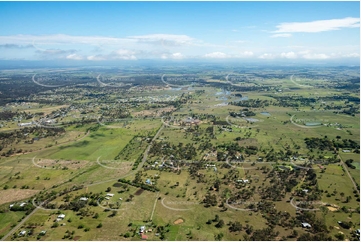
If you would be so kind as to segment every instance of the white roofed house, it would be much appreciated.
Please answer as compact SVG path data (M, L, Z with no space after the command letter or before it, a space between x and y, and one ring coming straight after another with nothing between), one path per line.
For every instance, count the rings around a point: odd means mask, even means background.
M62 219L66 218L65 217L65 214L60 214L60 216L59 214L57 218Z

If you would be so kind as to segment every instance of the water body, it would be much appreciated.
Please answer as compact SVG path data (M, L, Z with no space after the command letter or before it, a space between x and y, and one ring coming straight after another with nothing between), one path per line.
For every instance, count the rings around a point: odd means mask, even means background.
M171 88L171 90L178 91L182 89L183 88Z
M322 124L318 122L308 122L310 123L305 123L306 126L318 126Z
M260 120L253 118L243 118L246 120L250 122L257 122Z
M259 113L265 116L270 116L272 115L268 112L261 112Z

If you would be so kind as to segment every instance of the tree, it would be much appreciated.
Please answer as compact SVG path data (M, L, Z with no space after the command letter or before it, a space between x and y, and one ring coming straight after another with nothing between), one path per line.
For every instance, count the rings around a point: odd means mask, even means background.
M232 222L229 228L229 231L232 232L237 232L242 230L242 224L241 226L240 222L237 221L233 223Z
M106 190L106 192L110 192L111 191L111 187L108 187Z
M218 228L222 228L224 225L225 224L223 220L222 219L220 220L219 221L215 226Z

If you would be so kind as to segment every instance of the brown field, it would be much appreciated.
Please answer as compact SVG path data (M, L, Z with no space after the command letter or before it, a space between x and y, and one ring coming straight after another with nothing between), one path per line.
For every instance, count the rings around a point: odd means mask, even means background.
M45 159L41 159L35 162L40 166L53 167L51 166L62 167L66 167L70 169L79 169L84 167L90 162L88 161L77 161L59 160Z
M41 190L22 189L8 189L6 190L0 190L0 205L3 204L10 202L22 200L30 197L34 195L40 191Z

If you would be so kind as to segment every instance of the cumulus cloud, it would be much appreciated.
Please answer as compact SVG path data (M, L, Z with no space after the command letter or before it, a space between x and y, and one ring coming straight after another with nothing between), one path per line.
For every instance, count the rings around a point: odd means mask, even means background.
M144 43L167 46L175 46L192 45L195 40L195 39L192 38L186 35L180 35L160 34L151 34L151 35L131 36L127 37L130 39L136 40L137 42Z
M351 54L346 54L342 55L342 57L351 58L359 58L360 56L360 54L358 53L349 53Z
M342 28L359 28L360 26L360 18L347 17L347 18L340 19L320 20L308 22L294 22L282 23L276 26L278 29L273 33L287 33L302 32L311 33L322 32L327 31L338 30Z
M273 59L275 56L273 54L267 53L265 53L261 55L257 58L264 59Z
M312 53L311 51L307 50L305 51L300 51L299 54L300 54L302 58L312 60L320 60L329 59L330 57L330 56L323 53Z
M230 57L226 54L222 52L213 52L211 53L205 54L205 56L203 57L210 58L216 58L219 59L226 58Z
M297 54L293 52L288 52L286 53L284 52L279 55L283 58L292 59L293 59L297 58Z
M85 58L83 56L76 54L71 54L67 56L66 55L66 59L73 60L82 60Z
M165 53L161 54L161 59L184 59L185 57L182 53L176 52L178 53Z
M117 50L111 52L111 53L104 55L92 55L87 57L88 60L96 61L109 60L137 60L137 57L135 56L136 52L134 51L123 49L119 49Z

